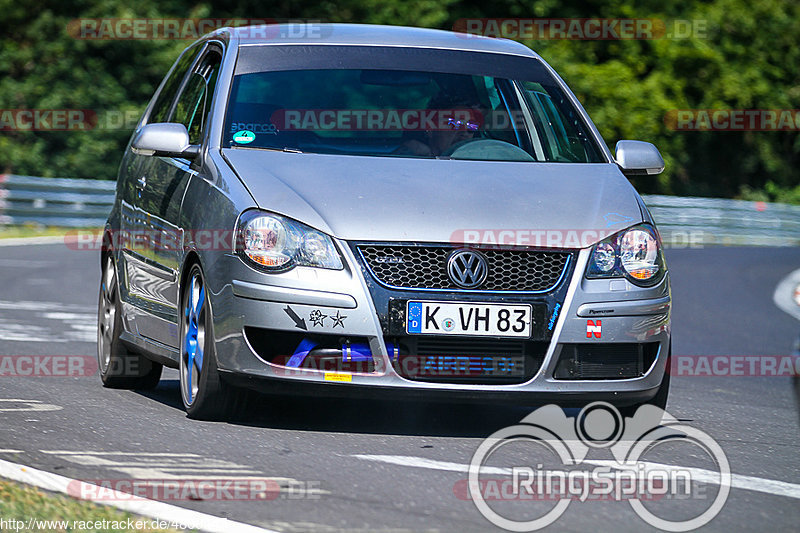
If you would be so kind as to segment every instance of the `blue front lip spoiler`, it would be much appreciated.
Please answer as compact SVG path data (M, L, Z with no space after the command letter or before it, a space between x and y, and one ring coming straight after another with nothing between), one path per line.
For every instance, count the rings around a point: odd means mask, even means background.
M367 362L373 360L373 355L368 344L360 343L356 343L344 342L341 346L341 350L342 362ZM287 367L295 368L299 368L303 363L307 357L318 345L318 343L308 338L304 338L299 344L286 364ZM388 352L396 357L397 351L392 343L387 343Z

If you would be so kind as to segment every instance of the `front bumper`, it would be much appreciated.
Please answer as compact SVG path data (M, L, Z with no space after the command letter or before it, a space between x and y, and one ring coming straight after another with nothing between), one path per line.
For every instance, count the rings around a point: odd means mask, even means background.
M519 383L479 383L463 381L409 379L398 372L395 346L399 335L390 313L392 299L415 299L421 296L413 291L394 291L378 285L354 250L344 242L337 242L345 262L345 270L337 271L299 267L283 274L264 274L251 269L233 254L224 256L214 267L218 279L227 279L212 296L218 365L229 381L265 392L286 392L330 396L383 397L390 395L419 399L506 401L520 404L554 402L564 405L602 400L621 405L643 402L655 396L667 368L670 333L670 292L668 275L656 287L640 288L625 280L587 280L583 277L590 250L576 252L568 273L556 289L546 294L522 295L443 293L434 297L425 293L423 298L512 303L529 302L546 309L544 322L534 334L539 350L534 371ZM340 369L288 368L281 360L264 356L271 338L267 335L259 346L254 346L253 337L244 331L255 331L274 332L276 337L299 338L315 336L361 341L368 345L374 364L366 371L344 371ZM622 345L647 346L653 354L637 377L592 379L590 375L574 377L565 373L563 360L579 346ZM587 333L589 322L602 328L599 338L596 333ZM275 349L292 352L289 344ZM459 337L465 344L475 339Z

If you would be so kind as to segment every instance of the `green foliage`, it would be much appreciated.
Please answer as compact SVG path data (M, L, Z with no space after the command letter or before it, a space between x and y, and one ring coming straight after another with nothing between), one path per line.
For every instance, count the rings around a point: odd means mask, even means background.
M768 181L763 189L754 189L747 185L742 186L739 197L744 200L773 202L800 205L800 185L793 187L781 187L772 181Z
M128 17L159 16L155 3L131 3L134 7L107 1L64 3L49 1L39 3L37 10L28 9L22 4L8 0L0 0L0 9L4 14L0 24L0 109L71 109L88 110L87 117L97 114L98 126L86 131L23 131L3 132L0 138L0 171L22 174L65 177L115 177L120 156L131 132L131 125L121 129L117 117L127 115L139 116L175 56L186 44L174 41L148 41L82 40L71 37L66 31L69 21L78 17Z
M0 479L0 516L6 522L17 523L22 531L72 531L75 526L86 533L103 531L118 533L177 533L177 529L151 529L151 525L162 525L151 519L138 517L109 506L103 506L70 498L59 494L50 494L36 488ZM137 522L145 528L136 528ZM134 528L127 527L130 520ZM9 527L2 531L15 531ZM29 521L32 528L27 527Z
M0 132L0 171L37 175L73 177L112 177L136 119L186 40L80 40L67 33L67 24L78 17L249 17L406 25L450 29L459 18L504 17L539 18L629 18L662 20L668 32L676 29L677 20L695 29L689 36L643 40L523 40L557 69L586 107L611 149L618 139L640 139L656 143L665 158L668 169L658 178L639 179L636 184L643 192L733 197L760 194L770 199L798 202L800 139L796 131L732 132L671 130L668 113L688 109L800 109L800 45L800 3L795 0L728 0L667 2L651 0L496 0L491 3L468 0L300 0L291 2L148 0L126 3L108 0L41 1L35 10L12 0L0 0L0 109L44 109L67 108L96 110L101 124L86 132Z

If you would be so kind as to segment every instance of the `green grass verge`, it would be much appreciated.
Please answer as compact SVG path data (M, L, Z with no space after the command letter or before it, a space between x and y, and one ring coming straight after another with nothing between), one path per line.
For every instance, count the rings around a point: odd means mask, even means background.
M35 237L58 236L63 236L69 234L75 235L79 233L96 233L101 230L97 228L74 228L56 227L36 225L18 225L16 226L0 226L0 239L7 238L22 238Z
M24 532L28 533L105 532L156 533L154 532L185 533L190 530L152 528L155 524L153 519L139 517L112 507L99 505L57 494L53 494L31 487L0 479L0 532Z

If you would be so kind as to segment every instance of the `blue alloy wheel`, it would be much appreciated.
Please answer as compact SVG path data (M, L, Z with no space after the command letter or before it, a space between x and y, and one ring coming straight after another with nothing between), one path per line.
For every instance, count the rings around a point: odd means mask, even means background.
M183 338L183 345L181 367L181 376L182 392L185 404L188 406L193 404L197 394L204 362L206 322L205 287L200 273L197 269L192 275L189 284L187 297L184 304L184 318L186 322L185 332Z
M184 406L190 419L216 420L223 419L243 411L248 397L245 392L223 381L218 371L213 339L213 317L203 272L198 264L190 267L182 293L180 322L180 361L179 365L181 394Z

